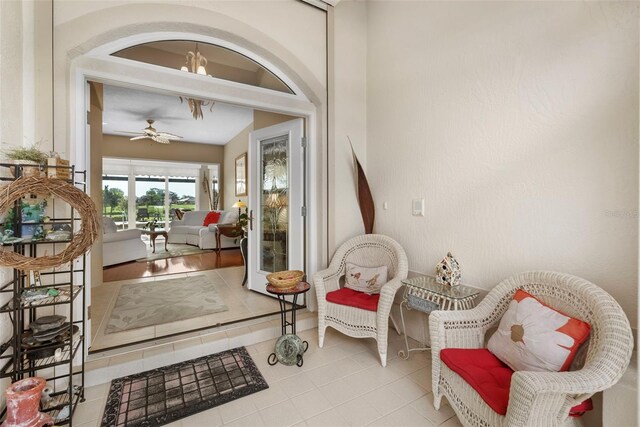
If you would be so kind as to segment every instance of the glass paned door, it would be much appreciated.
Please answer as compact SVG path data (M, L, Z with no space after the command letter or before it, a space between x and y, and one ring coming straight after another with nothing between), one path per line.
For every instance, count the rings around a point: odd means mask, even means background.
M260 229L258 235L260 240L259 257L261 270L267 272L283 271L288 269L287 240L289 217L289 184L288 161L288 135L280 136L260 141L261 177L260 214L263 220L258 225Z
M304 181L302 172L304 159L301 144L303 125L302 118L290 121L252 132L249 156L250 173L249 186L249 207L253 212L253 225L249 237L249 289L265 293L266 275L273 272L294 269L303 271L304 255L304 230L302 216Z

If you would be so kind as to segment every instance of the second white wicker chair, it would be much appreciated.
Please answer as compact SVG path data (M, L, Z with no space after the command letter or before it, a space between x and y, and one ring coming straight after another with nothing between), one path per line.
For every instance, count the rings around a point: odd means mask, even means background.
M389 237L382 235L370 234L352 238L340 246L326 270L320 271L313 275L313 283L316 290L318 307L318 324L319 346L323 348L325 331L328 325L350 337L361 338L372 338L376 339L382 366L386 366L387 356L387 342L390 312L396 292L402 285L401 280L406 278L408 273L408 262L404 249L395 241ZM340 279L345 275L345 266L349 262L364 267L372 267L387 266L389 280L381 287L377 311L372 311L345 305L333 303L326 300L326 294L340 289L341 285Z
M628 320L618 303L607 293L597 286L581 278L565 274L552 272L528 272L513 276L503 281L491 291L475 309L459 311L434 311L429 318L432 354L432 381L435 408L439 408L442 395L446 397L464 426L536 426L540 427L574 425L574 419L569 417L570 408L579 404L597 392L611 387L620 379L629 363L633 346L633 340ZM565 372L547 372L517 371L512 375L506 415L502 416L492 410L469 384L440 360L440 350L447 348L483 348L487 331L499 323L517 289L522 289L548 305L572 317L578 318L590 324L591 332L589 340L584 344L586 351L579 351L573 364L580 364L580 353L585 357L583 366L576 370Z

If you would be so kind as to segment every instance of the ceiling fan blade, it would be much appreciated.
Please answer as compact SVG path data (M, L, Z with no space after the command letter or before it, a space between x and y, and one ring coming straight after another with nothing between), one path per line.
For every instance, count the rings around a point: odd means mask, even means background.
M184 137L165 132L159 132L156 134L160 137L163 137L169 139L180 139Z
M143 133L138 131L139 132L122 131L116 131L118 130L114 131L116 133L137 135L141 135Z
M170 140L159 136L157 136L152 138L154 141L163 144L170 144Z
M131 141L145 139L150 138L149 136L145 135L141 135L136 137L130 138Z

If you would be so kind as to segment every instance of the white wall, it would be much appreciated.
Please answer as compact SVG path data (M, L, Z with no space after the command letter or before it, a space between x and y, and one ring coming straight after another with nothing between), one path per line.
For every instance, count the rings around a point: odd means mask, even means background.
M380 2L368 3L367 124L367 169L377 205L376 229L397 239L407 251L411 271L433 272L435 264L450 250L460 261L465 282L488 290L515 272L542 269L561 271L584 277L609 291L625 310L633 326L637 324L638 210L638 3L541 2ZM426 216L411 216L411 198L426 198ZM381 202L388 201L389 211L380 210Z
M367 111L366 83L367 73L367 17L366 13L367 7L366 2L342 1L334 9L334 30L335 44L333 62L334 83L331 88L334 101L334 124L333 143L330 161L330 217L333 226L332 241L336 248L347 239L364 233L364 228L356 197L356 183L351 149L347 136L351 139L355 151L368 176L375 172L367 168L366 156L367 132L366 133Z

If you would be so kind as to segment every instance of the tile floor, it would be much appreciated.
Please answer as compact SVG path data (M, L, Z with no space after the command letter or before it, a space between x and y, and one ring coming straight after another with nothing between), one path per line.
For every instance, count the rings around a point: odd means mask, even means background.
M121 281L107 282L92 290L92 339L91 350L95 351L138 341L153 339L168 335L212 326L221 323L226 323L245 318L279 312L279 307L276 299L251 291L240 285L245 267L230 267L212 270L127 280ZM216 288L230 310L201 317L174 322L169 325L158 325L110 334L104 333L111 312L115 304L120 288L129 284L150 281L193 276L202 275L211 277L216 283L223 281L224 285Z
M429 352L413 352L409 360L398 359L397 353L404 345L403 338L390 330L388 364L385 369L380 365L374 340L368 339L352 339L328 328L324 349L317 348L317 329L311 329L298 334L310 343L302 367L277 365L269 366L266 361L275 341L271 339L246 347L269 384L268 389L172 423L171 427L250 426L324 426L439 426L452 427L461 425L448 405L443 405L439 411L434 410L431 389L431 362ZM99 427L108 391L109 383L87 388L85 402L78 407L73 420L75 427Z

